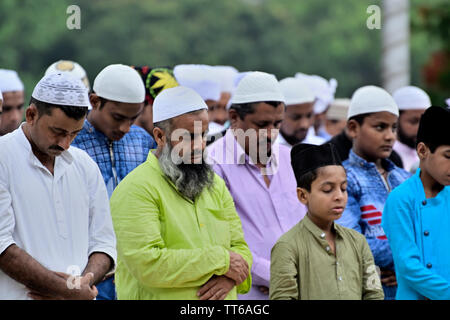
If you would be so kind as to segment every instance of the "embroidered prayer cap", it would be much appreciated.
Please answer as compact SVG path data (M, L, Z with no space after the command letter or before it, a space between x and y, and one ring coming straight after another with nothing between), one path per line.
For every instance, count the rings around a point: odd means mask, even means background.
M316 145L300 143L293 146L290 153L291 157L291 165L293 169L296 179L298 185L301 177L306 173L321 167L332 165L337 165L342 166L342 164L337 151L333 144L327 143L320 145Z
M285 99L286 106L306 103L310 103L315 101L314 95L306 82L300 79L292 77L288 77L280 80L280 86Z
M426 109L431 106L431 101L428 95L425 91L420 88L413 86L405 86L394 91L392 95L394 99L398 106L399 110L413 110L411 109L417 110Z
M145 87L145 104L152 104L157 95L164 90L170 88L175 87L179 85L177 81L174 76L173 70L169 67L159 67L151 68L148 66L132 66L140 75L144 83Z
M274 75L258 71L253 71L244 76L242 80L239 83L231 99L231 104L239 104L270 101L281 102L285 103L285 98L283 94L279 83Z
M417 143L422 142L430 146L430 144L436 147L443 145L450 145L450 109L442 107L436 106L430 106L424 113L421 117L418 130L417 137Z
M93 88L94 92L100 97L113 101L127 103L142 103L145 99L145 87L141 77L138 72L131 67L121 64L113 64L104 68L96 77L94 81Z
M52 74L46 75L41 79L33 90L32 97L39 101L51 104L66 106L85 107L90 107L90 104L88 95L88 91L83 82L79 79L67 73L58 73L56 74Z
M385 90L377 86L369 85L357 89L352 96L347 116L347 119L360 114L380 112L386 111L392 113L398 117L399 111L398 107L395 101L389 93Z
M75 77L79 78L84 84L88 90L89 92L90 88L90 84L88 79L87 74L83 67L79 64L73 61L67 60L59 60L48 67L45 73L45 75L57 73L61 73L66 72L71 74Z
M155 98L153 105L153 122L155 123L176 117L190 112L204 109L208 109L207 105L199 94L192 89L181 86L170 88L163 91Z
M18 75L16 71L12 70L4 69L0 69L0 89L3 93L17 91L24 91L24 86Z
M313 93L316 99L314 106L314 113L317 114L323 113L334 99L335 92L338 84L336 79L332 78L329 80L317 75L308 75L299 72L295 74L295 78L305 81L308 85L310 89Z

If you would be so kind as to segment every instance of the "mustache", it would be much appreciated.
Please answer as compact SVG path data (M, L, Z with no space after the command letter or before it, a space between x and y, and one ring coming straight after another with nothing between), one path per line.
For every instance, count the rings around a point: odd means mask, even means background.
M53 145L49 147L49 149L54 150L60 151L64 151L65 150L61 147L57 145Z

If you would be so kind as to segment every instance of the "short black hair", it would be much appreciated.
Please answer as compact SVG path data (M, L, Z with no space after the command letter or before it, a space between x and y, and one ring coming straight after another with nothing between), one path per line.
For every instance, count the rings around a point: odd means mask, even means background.
M30 105L33 104L35 105L38 111L38 116L39 118L45 114L51 116L53 108L58 108L62 110L68 117L76 120L80 120L81 118L85 117L88 112L88 107L70 106L66 106L47 103L36 99L32 96L30 100Z
M245 116L249 114L253 114L255 111L255 105L261 103L265 103L270 105L275 108L276 108L283 102L277 101L262 101L258 102L255 102L239 104L232 104L229 108L235 110L241 119L244 120Z
M299 177L297 182L297 186L300 188L306 189L309 193L311 190L311 186L313 181L316 180L317 177L319 173L319 169L321 168L317 168L307 172Z
M362 125L364 121L365 118L375 113L371 112L369 113L359 114L351 117L347 120L349 121L352 120L356 121L359 125Z
M311 192L311 187L312 183L316 180L320 172L320 170L324 167L320 167L318 168L317 168L307 172L298 178L297 183L297 187L305 189L309 192ZM340 165L344 170L345 172L345 168L341 165Z

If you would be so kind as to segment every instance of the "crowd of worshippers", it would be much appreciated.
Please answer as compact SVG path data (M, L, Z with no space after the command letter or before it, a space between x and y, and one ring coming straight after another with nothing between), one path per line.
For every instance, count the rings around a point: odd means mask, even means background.
M338 80L300 73L279 81L275 75L259 71L241 72L230 66L178 65L173 68L112 64L99 71L91 87L85 71L77 62L61 60L48 67L26 105L24 86L16 71L0 69L0 270L0 299L120 299L208 300L327 299L450 299L450 111L443 100L433 107L426 91L414 86L402 87L391 93L373 84L358 88L350 98L335 97Z

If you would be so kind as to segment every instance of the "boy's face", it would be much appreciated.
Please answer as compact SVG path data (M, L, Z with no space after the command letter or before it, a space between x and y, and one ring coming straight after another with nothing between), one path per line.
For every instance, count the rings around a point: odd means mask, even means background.
M302 188L297 188L297 194L300 201L308 207L308 212L312 217L322 221L333 221L340 218L346 205L348 197L347 190L347 179L345 170L342 166L332 165L319 168L317 178L312 183L310 192Z
M373 162L379 159L384 159L389 157L392 151L393 146L396 139L397 125L398 117L390 112L376 112L364 118L362 125L353 120L349 121L348 126L348 131L350 136L353 140L353 151L369 162Z
M419 143L417 148L418 154L421 160L421 169L427 171L429 175L441 185L446 186L450 185L450 145L442 145L437 148L434 153L431 153L430 149L423 144L424 143Z

